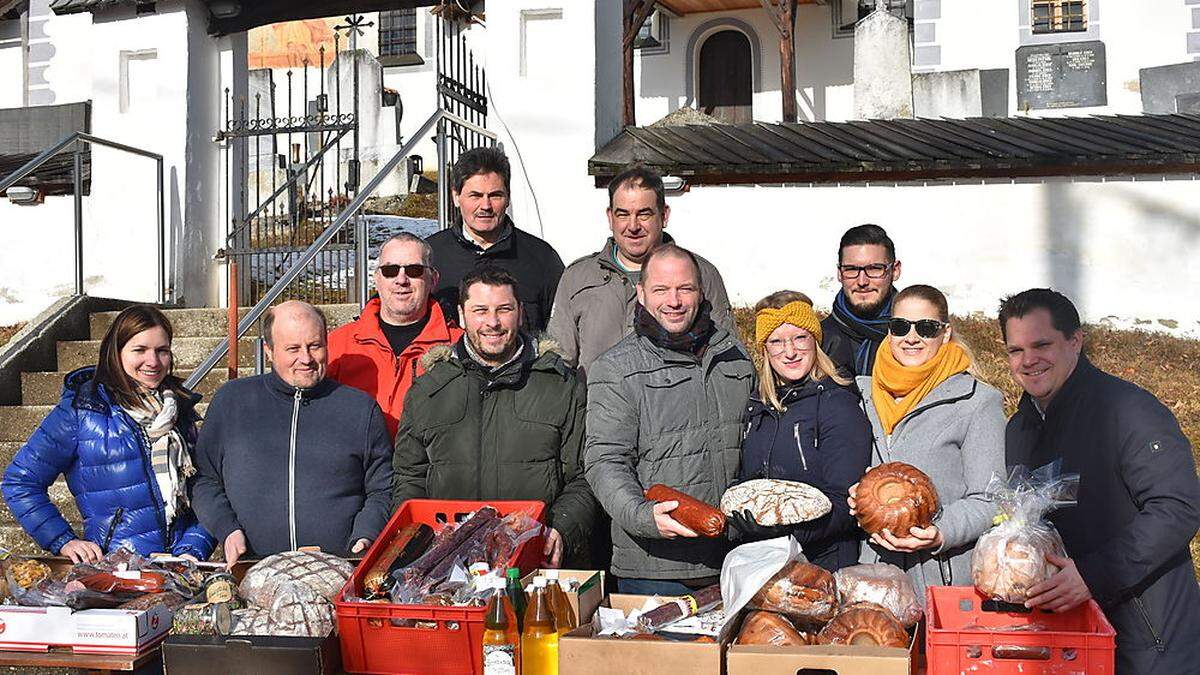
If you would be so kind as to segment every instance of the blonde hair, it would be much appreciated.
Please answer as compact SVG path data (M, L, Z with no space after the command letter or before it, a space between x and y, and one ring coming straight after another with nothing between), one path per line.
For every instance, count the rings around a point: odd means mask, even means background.
M917 298L925 301L934 306L937 311L938 319L950 327L950 340L958 344L963 350L968 358L970 364L966 372L979 380L985 381L974 354L969 345L960 337L958 327L949 314L947 297L938 289L929 285L917 284L905 288L897 294L893 302L893 308L902 301L909 298Z
M764 341L755 345L758 367L758 392L762 401L778 411L785 409L780 400L777 391L777 376L770 364ZM839 374L838 369L829 356L822 349L820 344L815 344L815 363L807 376L815 382L826 377L840 385L847 386L851 381ZM779 309L792 302L800 301L812 305L811 299L803 293L789 290L783 290L770 294L756 303L754 307L755 314L764 309Z

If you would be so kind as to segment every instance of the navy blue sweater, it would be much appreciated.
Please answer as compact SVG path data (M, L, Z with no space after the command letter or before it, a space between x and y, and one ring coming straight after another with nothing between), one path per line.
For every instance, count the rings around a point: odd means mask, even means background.
M235 380L224 385L213 398L196 447L198 473L192 502L201 522L221 541L237 528L245 531L248 547L247 557L260 557L304 546L318 546L325 552L344 556L357 538L374 539L384 527L390 513L391 463L392 448L383 415L370 395L327 379L311 389L295 389L273 373Z
M849 486L857 482L869 465L871 448L871 426L860 406L857 393L828 379L806 381L779 391L785 410L779 413L753 395L747 406L746 433L743 443L739 482L757 478L770 478L802 482L820 489L832 502L832 512L816 520L796 526L792 535L800 542L808 560L830 571L858 563L860 531L846 503Z

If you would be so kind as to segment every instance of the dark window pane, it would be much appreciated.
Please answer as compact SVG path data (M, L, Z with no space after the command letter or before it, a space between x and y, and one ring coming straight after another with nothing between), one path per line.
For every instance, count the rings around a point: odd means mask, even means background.
M379 53L380 57L389 56L395 56L416 53L416 9L402 9L401 10L383 11L379 13Z

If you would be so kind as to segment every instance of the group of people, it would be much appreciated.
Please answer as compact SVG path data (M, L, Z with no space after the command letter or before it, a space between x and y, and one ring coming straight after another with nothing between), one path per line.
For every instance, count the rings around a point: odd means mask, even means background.
M673 241L664 231L670 216L660 176L634 166L610 181L607 219L612 235L598 251L565 266L549 244L515 226L507 214L510 165L499 149L464 152L451 175L460 225L423 239L403 232L382 245L374 272L375 296L356 320L329 333L320 309L296 300L269 309L261 325L271 370L227 383L216 392L201 425L193 395L172 372L172 325L159 309L137 305L120 313L102 340L98 364L67 375L60 401L6 469L1 490L12 512L41 547L76 561L90 561L119 546L207 559L219 543L227 563L310 545L341 555L361 554L380 533L391 513L407 499L538 500L547 503L547 564L608 568L621 592L674 595L717 582L724 555L734 543L791 535L810 561L832 571L861 562L887 561L907 571L920 596L927 585L969 585L971 550L998 513L985 488L1015 464L1035 468L1053 462L1081 476L1077 505L1052 513L1069 557L1050 559L1062 571L1031 590L1028 607L1065 612L1094 597L1117 630L1119 673L1180 673L1194 667L1200 650L1200 594L1187 544L1200 528L1200 487L1190 446L1170 410L1145 390L1096 368L1087 358L1079 313L1068 298L1050 289L1031 289L1003 299L998 320L1013 380L1024 390L1017 413L1006 420L1001 392L981 379L972 353L954 328L946 295L928 284L896 288L902 269L892 241L879 225L857 225L840 238L835 272L842 285L823 320L804 293L784 289L756 303L752 343L739 340L722 276L710 262ZM744 513L730 516L727 540L701 537L671 517L677 503L648 501L644 490L660 482L713 505L735 483L756 478L793 479L821 489L834 505L829 515L794 527L764 527ZM855 521L855 485L868 468L891 460L908 463L931 477L942 507L930 527L865 536ZM84 518L84 533L74 533L46 492L64 474Z

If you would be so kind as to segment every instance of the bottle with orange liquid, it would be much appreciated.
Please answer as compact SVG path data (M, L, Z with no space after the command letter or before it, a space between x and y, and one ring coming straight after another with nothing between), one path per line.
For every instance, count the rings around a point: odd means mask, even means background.
M558 635L555 619L547 592L547 580L543 577L536 577L534 581L534 591L527 607L524 622L524 628L521 639L521 652L522 674L527 675L558 675Z
M557 631L560 636L577 627L569 600L565 592L560 585L557 576L548 575L547 582L548 582L547 593L552 603L552 610L555 616Z
M506 594L503 581L496 584L488 604L485 619L485 631L483 637L483 675L516 675L519 671L521 638L517 626L516 616Z

